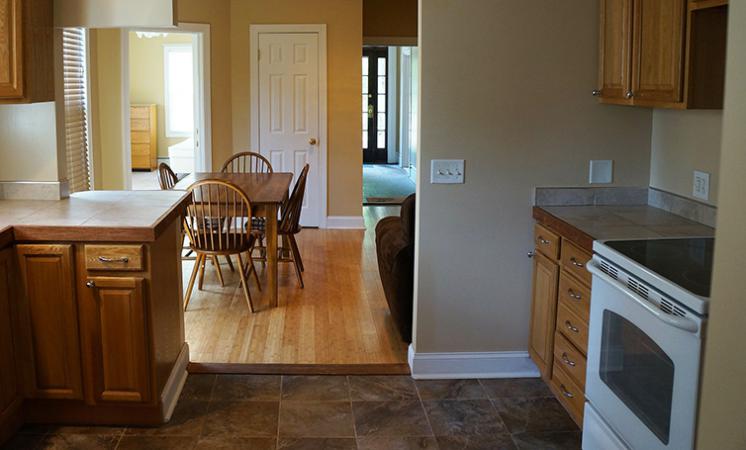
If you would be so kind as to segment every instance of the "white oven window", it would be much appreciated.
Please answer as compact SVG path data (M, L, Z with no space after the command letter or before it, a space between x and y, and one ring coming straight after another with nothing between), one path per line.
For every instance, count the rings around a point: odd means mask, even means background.
M646 334L631 322L613 311L605 310L603 320L599 375L601 379L632 412L665 444L669 443L674 381L674 364L670 357Z

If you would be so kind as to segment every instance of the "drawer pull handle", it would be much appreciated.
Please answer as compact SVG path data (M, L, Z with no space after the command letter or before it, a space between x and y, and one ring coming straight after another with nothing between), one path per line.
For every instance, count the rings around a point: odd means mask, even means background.
M86 284L85 284L87 288L91 288L91 289L96 287L96 285L94 281L91 280L87 281Z
M98 260L103 263L127 263L129 262L129 258L127 257L111 258L103 256L98 256Z
M576 365L576 363L568 358L568 356L566 352L563 352L562 357L563 362L567 365L573 367L577 366Z
M577 293L575 293L573 289L568 289L568 295L573 299L577 300L581 300L582 299L582 295Z
M578 260L574 257L573 256L570 260L571 264L576 267L581 268L585 267L584 266L584 264L577 261Z
M574 394L570 393L572 392L567 391L566 386L565 388L564 384L560 384L560 388L564 396L571 399L574 398Z
M575 333L579 333L580 330L576 327L572 325L572 323L568 320L566 320L565 323L566 328L571 331Z
M541 244L545 245L549 245L551 243L550 241L545 239L541 236L539 236L538 239Z

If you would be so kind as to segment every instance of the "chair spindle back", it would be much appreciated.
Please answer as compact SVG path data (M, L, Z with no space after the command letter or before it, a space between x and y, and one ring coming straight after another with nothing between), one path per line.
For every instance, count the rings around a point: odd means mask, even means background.
M190 239L192 248L202 252L209 252L215 254L228 254L240 249L246 249L250 244L250 229L247 225L251 216L251 202L238 187L231 183L218 180L203 180L191 186L189 190L192 194L192 198L186 210L185 217L185 227Z
M303 203L307 178L310 168L309 164L305 164L301 172L290 196L282 211L281 221L279 227L280 232L286 234L293 234L300 231L300 219Z
M169 165L165 163L160 163L158 167L158 179L161 190L169 190L173 188L178 181L178 178Z
M272 173L273 169L270 162L265 157L258 153L252 152L243 152L235 155L228 159L222 167L221 171L227 173Z

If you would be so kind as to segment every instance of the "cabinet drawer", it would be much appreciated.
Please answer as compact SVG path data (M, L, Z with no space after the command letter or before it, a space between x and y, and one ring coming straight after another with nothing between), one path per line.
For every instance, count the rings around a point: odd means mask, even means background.
M584 354L587 354L588 326L586 322L581 319L575 314L567 308L564 304L560 303L558 306L557 321L557 330L563 334L572 344Z
M587 361L585 357L560 333L556 331L554 343L554 355L556 363L562 367L578 386L582 388L585 386L585 381Z
M588 322L589 318L591 291L585 286L579 282L574 278L563 271L560 276L559 287L559 302L564 304L568 308L586 322Z
M536 223L534 231L534 241L536 249L553 260L557 260L559 258L560 244L560 236Z
M131 144L131 154L134 156L140 156L149 157L151 154L151 144Z
M561 252L561 261L563 268L577 277L589 287L591 283L591 275L587 270L586 266L592 255L569 241L563 238Z
M85 258L87 270L94 271L140 271L144 270L143 256L144 250L143 245L121 245L117 246L99 245L85 245Z
M150 164L151 165L149 156L139 155L132 155L132 169L151 169Z
M150 119L137 119L131 118L130 125L131 131L150 131Z
M130 119L143 119L150 120L150 107L144 106L142 107L131 107L130 112Z
M151 144L151 136L149 131L136 131L132 130L131 133L131 144Z
M582 427L584 403L584 390L581 388L567 375L562 366L555 359L552 375L552 379L550 385L558 399L578 425Z

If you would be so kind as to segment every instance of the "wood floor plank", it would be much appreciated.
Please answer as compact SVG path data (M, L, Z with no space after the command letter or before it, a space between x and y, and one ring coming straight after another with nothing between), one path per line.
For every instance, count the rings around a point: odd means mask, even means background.
M185 317L185 329L192 362L201 367L218 367L222 370L240 370L236 364L274 364L264 370L276 370L284 365L300 365L299 370L325 371L353 365L354 370L367 371L362 365L390 365L378 369L386 373L402 373L407 353L407 344L402 341L391 318L380 281L375 251L374 226L381 217L398 214L397 207L365 207L366 230L336 230L304 229L298 236L298 242L305 265L305 289L299 289L294 271L290 264L282 264L279 271L279 307L270 309L267 292L259 292L254 281L249 287L258 312L250 314L239 289L239 276L222 263L225 287L220 286L213 265L207 265L203 291L195 290ZM263 286L267 281L267 270L256 264ZM188 276L194 262L184 262L183 271ZM206 365L217 363L223 366Z

